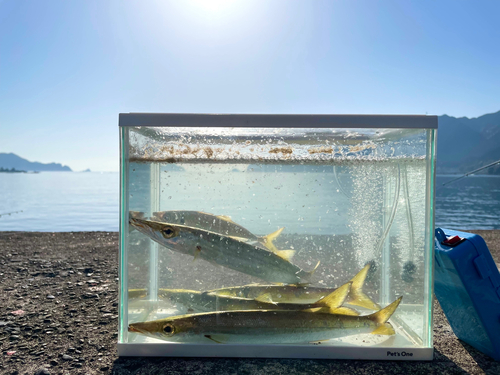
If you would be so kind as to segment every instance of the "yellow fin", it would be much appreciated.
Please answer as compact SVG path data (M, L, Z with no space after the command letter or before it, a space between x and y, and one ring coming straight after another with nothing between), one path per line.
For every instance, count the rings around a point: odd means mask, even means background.
M359 312L356 311L356 310L346 307L342 306L329 311L331 312L330 313L343 315L358 316L359 316Z
M386 323L376 328L375 330L371 332L371 334L384 335L394 335L395 333L394 329L393 328L389 323Z
M295 250L279 250L275 251L276 256L277 255L281 258L290 262L291 262L292 259L296 252Z
M308 277L312 277L316 270L319 266L320 265L320 261L318 261L315 267L310 271L305 272L310 276Z
M300 311L306 312L310 312L312 313L319 312L323 312L328 313L331 311L328 309L323 308L325 307L318 307L314 308L308 308Z
M362 290L364 283L370 267L370 264L368 264L350 280L352 284L350 292L346 302L349 304L358 306L366 308L373 310L380 310L380 306L372 301Z
M256 299L255 297L255 301L266 303L276 304L276 302L273 302L272 297L270 293L265 293L261 295L259 295Z
M320 263L320 261L318 261L318 262L314 268L310 271L308 271L300 270L297 274L300 278L301 279L300 282L293 284L289 284L291 285L300 286L304 286L309 284L309 280L313 275L318 267Z
M196 246L196 251L195 249L194 255L193 262L196 261L196 260L201 253L201 246L197 245L199 246Z
M352 284L348 282L335 290L335 291L317 301L315 304L316 305L322 306L330 308L331 311L336 308L340 307L344 302L349 292Z
M284 226L276 231L269 234L265 236L261 237L266 247L273 252L279 252L273 243L273 242L281 233L284 229Z
M387 322L390 318L396 309L399 305L403 297L401 296L396 300L386 307L372 314L367 316L368 318L374 322L379 324L383 324Z
M231 218L231 217L224 215L220 215L216 217L218 218L225 221L229 222L234 223Z

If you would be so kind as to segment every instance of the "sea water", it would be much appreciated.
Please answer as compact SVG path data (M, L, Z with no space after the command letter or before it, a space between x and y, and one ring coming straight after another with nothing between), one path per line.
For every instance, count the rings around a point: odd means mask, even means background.
M378 143L368 137L359 142L338 146L329 134L315 134L312 146L310 139L287 141L275 136L259 137L257 141L250 136L218 144L216 136L210 138L210 142L190 141L170 130L154 135L155 143L148 143L144 130L128 134L130 140L124 175L126 212L142 212L146 218L159 211L198 211L226 217L260 237L284 227L283 233L273 242L279 250L292 249L297 252L292 262L304 270L311 270L320 262L310 282L311 286L336 288L347 282L367 264L371 265L363 290L374 302L384 307L402 295L404 299L390 320L397 336L356 335L330 340L325 344L335 346L372 346L400 348L431 347L430 248L431 244L429 228L433 219L433 162L430 158L432 131L422 130L400 134L394 139ZM145 290L141 299L122 295L124 323L119 336L124 343L164 342L126 331L127 324L185 314L187 309L157 296L160 289L186 289L204 291L225 287L269 283L258 278L176 252L158 244L140 232L130 229L122 213L125 255L122 259L122 267L126 267L126 286L128 290ZM363 316L374 311L355 307ZM338 152L343 147L350 152Z

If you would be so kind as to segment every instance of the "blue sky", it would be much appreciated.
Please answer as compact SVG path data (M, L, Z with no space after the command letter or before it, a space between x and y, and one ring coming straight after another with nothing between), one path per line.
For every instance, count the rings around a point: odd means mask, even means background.
M500 28L498 24L500 1L389 1L357 0L335 1L96 1L44 1L0 0L0 152L13 152L32 161L64 163L76 170L90 169L98 171L118 170L118 112L286 113L428 114L475 117L500 110Z

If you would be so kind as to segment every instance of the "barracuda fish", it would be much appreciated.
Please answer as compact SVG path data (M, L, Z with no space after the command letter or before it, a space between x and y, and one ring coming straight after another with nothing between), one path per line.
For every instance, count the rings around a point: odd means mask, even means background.
M208 291L208 294L231 297L237 297L251 299L257 299L263 301L282 303L313 303L333 292L335 288L323 288L306 286L288 285L260 285L251 285L223 288ZM373 310L379 310L380 306L372 301L362 290L370 265L368 264L356 275L350 280L352 284L350 291L345 303L351 305L358 306Z
M253 241L262 244L271 251L275 252L279 251L272 242L281 234L284 228L281 228L276 231L265 236L260 237L253 234L245 228L233 221L230 217L221 215L218 216L211 214L198 211L182 211L165 211L153 213L152 220L160 222L176 224L202 229L227 236L240 238L249 241Z
M168 299L175 304L180 304L188 309L188 311L204 312L246 310L303 310L318 311L350 315L359 315L355 310L342 306L346 299L351 287L350 281L328 295L310 304L288 303L278 303L268 302L257 299L251 299L235 297L221 296L193 290L173 289L160 289L158 293L159 297Z
M129 325L128 331L167 341L187 342L192 341L201 342L210 340L217 343L258 343L262 344L293 343L304 343L321 341L358 334L394 335L395 331L388 321L403 298L399 298L383 309L367 316L353 316L320 312L268 310L232 311L193 314L171 317L154 321L133 323Z
M289 261L289 254L285 252L272 252L260 245L250 244L237 239L197 228L130 217L130 224L139 231L160 244L174 251L193 256L195 258L201 258L211 263L220 265L270 282L290 284L300 284L307 283L318 266L319 262L312 271L304 271Z

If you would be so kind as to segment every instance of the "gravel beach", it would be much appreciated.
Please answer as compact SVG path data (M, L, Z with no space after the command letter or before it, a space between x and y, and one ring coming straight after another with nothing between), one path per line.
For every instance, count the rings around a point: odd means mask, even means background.
M303 374L399 374L403 373L422 374L500 374L500 364L457 339L436 301L434 330L435 360L428 362L352 361L317 360L164 358L118 358L116 352L118 313L118 232L77 232L55 233L21 232L0 232L0 343L1 349L0 374L178 374ZM500 264L500 230L468 230L483 236L496 262Z

